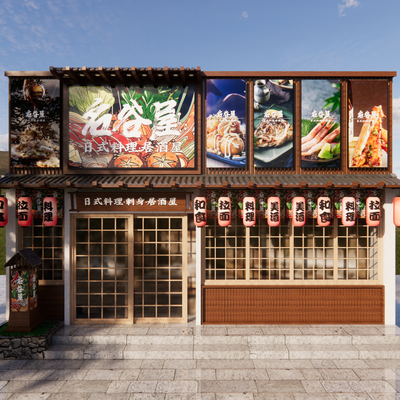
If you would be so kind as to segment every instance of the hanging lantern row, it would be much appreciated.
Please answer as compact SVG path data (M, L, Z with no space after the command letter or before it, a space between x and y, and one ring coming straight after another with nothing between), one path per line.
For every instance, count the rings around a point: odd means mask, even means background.
M317 222L319 226L324 227L329 226L332 220L332 203L330 197L319 197L317 201ZM368 226L378 226L381 218L380 201L379 197L368 197L366 200L366 222ZM356 201L354 197L344 197L342 200L342 215L341 219L342 225L349 227L355 225L356 215ZM293 225L300 228L306 224L306 201L304 197L294 197L292 201L292 215ZM245 197L243 200L243 211L242 215L243 223L246 227L251 227L255 225L256 221L256 199L253 197ZM269 226L275 227L280 225L280 210L281 206L279 197L269 197L267 203L267 213L266 217ZM220 197L218 200L218 222L221 227L228 227L231 223L231 199L228 197ZM207 222L206 197L196 197L194 200L194 222L196 226L201 227L205 226ZM400 197L394 199L394 222L396 226L400 226Z
M32 206L32 202L31 198L27 197L19 197L17 204L17 216L18 224L23 227L31 226L33 217ZM51 227L57 225L57 199L54 197L46 197L43 201L43 222L44 226ZM0 197L0 227L6 226L8 222L8 200L4 197Z

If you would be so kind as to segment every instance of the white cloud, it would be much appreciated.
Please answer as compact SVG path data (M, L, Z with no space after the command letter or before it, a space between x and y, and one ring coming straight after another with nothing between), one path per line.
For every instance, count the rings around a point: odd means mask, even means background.
M360 5L360 2L357 0L342 0L346 3L344 4L338 5L339 11L339 16L345 16L344 10L351 7L355 8Z
M244 11L242 13L242 17L247 18L248 18L248 12Z
M39 9L39 5L37 5L34 1L30 0L24 0L25 5L29 8L32 9L32 8L35 9Z
M0 135L0 151L8 151L8 135L6 134L2 134L4 135Z
M400 124L400 97L396 99L393 99L392 105L393 119L393 124L394 126Z

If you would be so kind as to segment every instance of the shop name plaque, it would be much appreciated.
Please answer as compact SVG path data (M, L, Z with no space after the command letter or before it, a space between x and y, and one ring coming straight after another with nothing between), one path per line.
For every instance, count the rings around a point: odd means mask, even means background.
M129 212L161 211L170 212L177 211L182 212L186 211L186 195L183 193L178 194L172 193L171 194L141 193L76 193L76 201L77 211L98 211L113 212L118 211Z

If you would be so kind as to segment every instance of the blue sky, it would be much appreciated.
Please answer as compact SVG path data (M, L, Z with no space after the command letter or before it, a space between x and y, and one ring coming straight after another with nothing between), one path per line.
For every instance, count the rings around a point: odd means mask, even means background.
M400 8L399 0L265 0L200 0L177 0L173 1L157 0L146 2L134 0L0 0L0 150L8 150L8 78L4 77L4 71L49 70L49 66L94 67L149 67L200 67L204 70L335 71L398 71L400 63L400 26L398 19ZM400 153L400 77L395 77L393 87L394 131L394 172L400 176L400 162L396 162Z

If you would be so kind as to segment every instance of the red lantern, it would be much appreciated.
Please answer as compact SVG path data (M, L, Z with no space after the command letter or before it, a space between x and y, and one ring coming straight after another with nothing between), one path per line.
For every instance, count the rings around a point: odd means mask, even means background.
M207 221L206 198L204 197L196 197L194 200L193 204L194 212L194 222L195 226L200 227L202 227L206 225Z
M54 197L46 197L43 201L43 225L49 227L55 226L57 223L57 199Z
M32 200L28 197L20 197L18 200L18 224L23 227L31 226L32 222Z
M267 209L267 221L269 226L275 227L280 225L280 198L278 197L269 197L267 203L268 204Z
M294 197L292 201L293 222L294 226L299 227L304 226L306 221L306 211L305 207L306 203L304 197Z
M243 200L243 224L247 227L251 227L255 225L256 223L256 201L254 197L245 197Z
M344 197L342 200L342 225L347 226L349 227L354 225L355 224L356 214L356 208L355 199L352 197Z
M3 197L0 197L0 227L3 227L7 225L8 221L8 202L7 198Z
M226 227L230 225L231 223L231 199L228 197L220 197L218 200L218 222L221 227Z
M380 223L381 216L380 203L380 199L377 197L368 197L366 200L366 222L368 226L370 226L374 227L379 225Z
M393 201L393 221L395 225L396 226L400 226L400 197L395 197Z
M331 222L332 217L331 214L331 201L329 197L319 197L317 201L317 222L319 226L324 227L329 226Z

